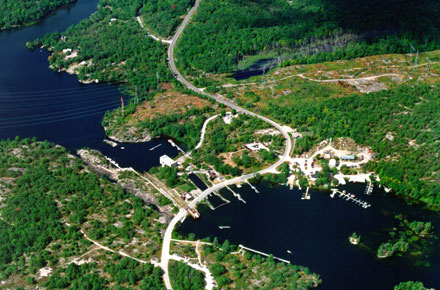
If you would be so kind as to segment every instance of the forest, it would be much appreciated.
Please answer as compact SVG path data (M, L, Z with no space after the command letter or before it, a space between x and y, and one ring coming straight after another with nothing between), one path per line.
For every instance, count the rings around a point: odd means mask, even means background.
M195 0L151 0L149 1L145 1L140 11L141 16L145 25L155 34L163 37L167 37L171 36L181 21L181 17L186 15L188 9L193 6Z
M295 149L297 153L305 152L324 139L340 137L350 137L358 143L367 145L377 154L376 159L366 165L368 170L373 170L380 175L382 184L394 190L397 195L405 196L420 200L437 209L440 205L440 190L439 159L440 145L438 141L440 134L440 100L438 96L440 92L439 88L426 85L402 86L396 89L361 95L354 94L343 98L328 99L323 101L299 103L291 107L278 106L275 101L269 101L267 108L261 110L262 113L298 129L298 131L311 133L297 140ZM385 138L388 132L394 138Z
M279 153L284 143L284 139L281 135L257 134L259 130L271 128L268 124L258 118L242 114L239 114L231 120L230 124L227 124L220 118L215 119L208 124L203 145L192 154L192 164L200 164L204 162L211 165L220 173L225 175L238 176L245 172L254 172L264 167L273 162L277 159L276 153ZM244 144L258 142L265 143L270 151L260 150L258 153L249 151L243 148Z
M117 0L102 0L99 5L99 9L87 19L82 20L79 24L71 26L64 33L55 32L46 35L42 38L30 42L26 45L32 49L43 45L53 51L49 61L52 69L57 70L66 70L70 68L76 68L79 79L83 81L93 81L119 83L128 83L132 90L136 86L140 97L146 97L159 89L158 84L164 82L170 82L174 80L167 65L166 54L166 47L146 35L147 33L136 20L136 14L142 6L142 1L136 2Z
M205 284L204 276L201 272L196 270L191 267L180 261L171 261L169 267L170 277L173 289L178 290L201 290L205 289Z
M237 64L247 56L258 55L265 57L278 57L297 63L319 62L325 60L346 59L375 54L431 50L440 47L439 20L440 3L434 0L358 1L340 0L336 1L324 0L291 1L277 0L253 0L249 1L237 0L209 0L202 1L196 15L185 30L178 44L177 57L180 66L189 74L195 74L198 70L221 73L236 71Z
M56 10L57 9L65 5L75 2L77 0L29 0L25 1L7 0L0 0L0 30L14 28L22 26L31 24L40 20Z
M395 290L423 290L427 289L422 282L416 281L408 281L406 282L402 282L395 286L394 289Z
M0 224L0 277L7 287L44 287L48 289L105 289L114 284L117 290L126 287L141 289L163 289L162 272L148 263L143 264L96 248L86 237L96 240L112 249L126 251L139 247L137 257L148 260L159 252L161 244L160 228L164 226L155 221L160 217L158 212L121 188L96 174L79 159L68 154L65 148L46 142L38 142L34 139L19 139L0 141L0 194L2 201ZM43 267L53 269L50 278L39 276ZM123 248L134 238L140 241L139 245L130 245L129 249ZM78 264L79 257L85 257L85 263ZM149 247L142 247L140 243L148 243Z

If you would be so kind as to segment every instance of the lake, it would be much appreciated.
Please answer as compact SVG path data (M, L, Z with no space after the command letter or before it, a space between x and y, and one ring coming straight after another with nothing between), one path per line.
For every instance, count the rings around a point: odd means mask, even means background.
M313 271L321 275L323 282L319 289L337 290L344 289L368 290L377 289L391 289L401 281L420 280L427 286L436 288L440 287L440 247L437 241L432 240L428 242L431 253L430 257L393 257L381 260L376 258L376 251L379 245L389 239L386 229L396 225L395 215L404 212L409 220L433 221L438 237L440 222L438 213L426 211L419 207L406 205L404 201L391 196L376 187L371 197L364 194L365 184L349 184L342 188L373 205L367 209L338 197L331 199L328 193L317 191L311 191L311 200L301 200L301 192L298 188L291 190L285 186L272 187L262 184L256 184L259 194L246 185L241 188L232 187L245 199L246 204L239 201L227 190L221 190L222 195L233 202L220 207L214 211L203 205L199 206L200 220L187 218L178 230L183 236L193 232L197 238L218 237L221 242L227 239L236 245L240 244L288 260L292 263L307 266ZM348 238L355 231L363 237L359 246L350 245ZM231 229L218 229L226 225ZM429 267L424 266L426 262L430 263Z

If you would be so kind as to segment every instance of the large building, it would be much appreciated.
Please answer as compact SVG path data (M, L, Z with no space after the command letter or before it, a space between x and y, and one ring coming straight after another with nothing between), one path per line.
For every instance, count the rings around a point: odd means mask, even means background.
M353 155L344 155L340 157L342 158L340 159L345 160L355 160L355 156Z
M177 166L177 162L175 161L167 155L162 155L160 158L160 163L162 167L168 166L166 167L172 167Z

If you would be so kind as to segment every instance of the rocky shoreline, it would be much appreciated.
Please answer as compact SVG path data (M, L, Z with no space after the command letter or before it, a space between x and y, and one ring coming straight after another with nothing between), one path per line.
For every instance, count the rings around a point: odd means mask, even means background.
M165 223L169 223L172 219L174 215L172 212L172 205L161 206L156 195L161 193L158 193L152 187L148 185L137 175L135 170L131 168L121 168L116 162L105 156L99 151L91 149L81 149L76 152L81 158L85 162L95 171L100 174L108 176L112 180L119 184L124 189L143 200L145 203L150 204L157 208L161 214L160 222Z

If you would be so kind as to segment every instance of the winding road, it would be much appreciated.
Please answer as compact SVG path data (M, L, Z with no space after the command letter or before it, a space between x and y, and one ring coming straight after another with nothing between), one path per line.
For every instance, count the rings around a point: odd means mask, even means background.
M232 179L226 180L207 189L190 203L189 207L195 207L196 205L210 194L223 188L230 185L246 181L258 174L261 175L268 173L277 173L276 168L283 164L285 161L289 160L289 155L292 148L292 141L288 133L284 127L270 119L240 107L233 103L221 97L209 94L196 87L183 77L176 67L174 56L175 46L183 31L200 4L201 0L197 0L177 30L171 41L168 51L168 57L171 68L177 79L188 88L199 94L203 95L227 106L241 113L256 117L268 123L282 133L286 140L285 150L278 161L269 167L258 172L237 177ZM168 226L165 233L162 248L161 260L160 265L164 272L163 278L167 289L172 289L171 283L169 277L168 268L169 260L174 258L170 256L170 249L172 233L177 223L184 218L187 214L186 210L181 209Z

